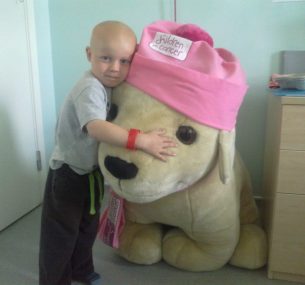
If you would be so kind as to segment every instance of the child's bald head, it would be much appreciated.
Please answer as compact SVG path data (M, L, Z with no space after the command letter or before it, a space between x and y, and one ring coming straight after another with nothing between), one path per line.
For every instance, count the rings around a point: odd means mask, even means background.
M102 47L107 47L107 45L110 49L113 45L125 47L125 46L129 46L134 49L137 41L136 36L132 29L124 23L117 21L107 21L99 23L95 26L92 32L90 43L90 48L94 50L98 49Z
M135 34L131 28L122 22L116 21L105 21L107 22L102 22L96 25L93 29L90 42L90 46L86 49L88 59L91 63L91 70L94 76L103 84L108 87L115 87L125 79L128 73L131 60L136 49L137 41Z

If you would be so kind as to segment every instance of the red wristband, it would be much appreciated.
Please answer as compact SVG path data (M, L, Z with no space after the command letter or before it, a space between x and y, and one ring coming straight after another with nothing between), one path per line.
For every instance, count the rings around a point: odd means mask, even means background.
M135 143L137 135L140 133L140 130L136 129L130 129L128 135L128 139L126 144L126 148L131 150L135 150L136 149L135 147Z

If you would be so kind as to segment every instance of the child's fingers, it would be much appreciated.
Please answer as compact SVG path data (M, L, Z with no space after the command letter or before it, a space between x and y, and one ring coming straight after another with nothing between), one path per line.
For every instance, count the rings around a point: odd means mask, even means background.
M176 153L172 152L166 152L164 155L173 157L176 156Z
M163 149L160 153L161 155L166 156L176 156L176 153L172 151L165 149Z
M151 132L155 132L157 135L161 136L164 136L166 133L166 129L164 128L157 128L159 129L155 129Z
M175 153L171 151L169 151L165 149L161 150L160 152L156 153L155 152L155 157L156 157L162 161L165 162L167 162L167 159L168 157L172 157L176 156L176 153Z
M168 139L169 140L164 140L163 143L163 147L165 148L176 147L178 146L176 142L174 140Z

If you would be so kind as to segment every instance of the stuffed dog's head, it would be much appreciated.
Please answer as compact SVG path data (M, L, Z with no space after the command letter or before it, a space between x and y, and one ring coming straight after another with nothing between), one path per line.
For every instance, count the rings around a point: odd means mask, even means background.
M168 158L167 163L159 160L141 151L133 151L103 143L99 146L99 164L107 182L117 194L129 201L140 203L151 202L166 196L172 193L186 189L208 174L214 167L218 167L220 172L219 179L222 183L227 183L231 176L235 141L234 131L230 132L224 132L198 123L172 109L127 83L123 83L113 91L112 106L110 113L110 121L127 129L136 128L144 132L161 127L166 129L167 135L175 138L178 146L174 151L176 156Z

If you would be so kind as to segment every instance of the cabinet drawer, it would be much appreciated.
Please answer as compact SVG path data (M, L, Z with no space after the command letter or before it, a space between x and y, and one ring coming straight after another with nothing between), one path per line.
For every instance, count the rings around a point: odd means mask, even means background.
M305 150L305 105L283 105L282 116L282 124L281 139L280 148L283 149L301 150Z
M299 151L281 150L279 154L279 162L278 181L278 185L277 192L284 193L305 194L305 151ZM305 219L304 221L304 228L305 226Z
M278 194L275 203L275 210L273 218L273 227L271 239L271 244L269 259L269 271L274 272L279 272L305 276L305 200L305 195L282 194Z

